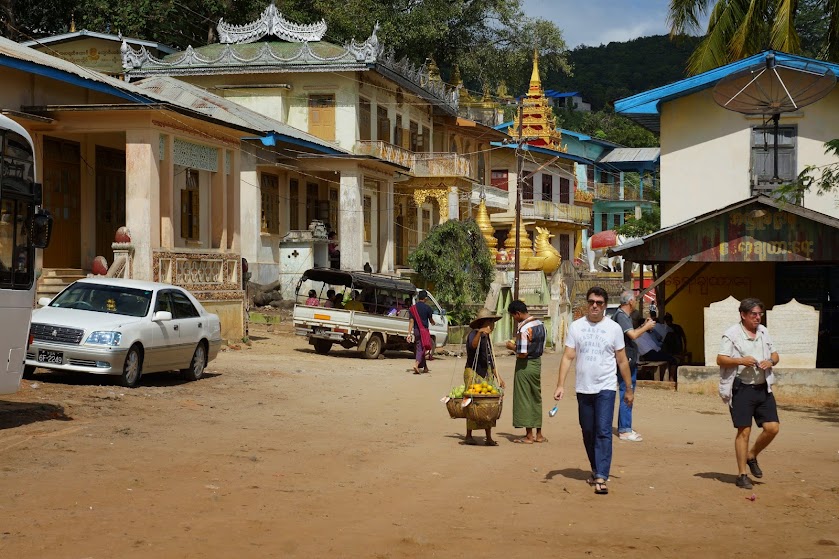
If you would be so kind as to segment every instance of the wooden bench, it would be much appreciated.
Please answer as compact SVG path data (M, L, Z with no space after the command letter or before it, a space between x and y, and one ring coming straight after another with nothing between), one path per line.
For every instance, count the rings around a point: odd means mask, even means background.
M650 375L650 380L656 380L656 373L659 372L659 380L663 381L667 378L669 363L666 361L639 361L638 363L637 378L642 380L646 375Z

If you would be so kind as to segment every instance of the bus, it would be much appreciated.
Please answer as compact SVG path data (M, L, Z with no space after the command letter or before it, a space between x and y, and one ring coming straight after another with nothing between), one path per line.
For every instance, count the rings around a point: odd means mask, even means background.
M42 202L42 186L35 182L35 159L32 139L23 127L4 115L0 115L0 314L0 394L8 394L17 391L24 369L25 356L35 295L35 248L44 248L48 245L52 226L52 217L40 207Z

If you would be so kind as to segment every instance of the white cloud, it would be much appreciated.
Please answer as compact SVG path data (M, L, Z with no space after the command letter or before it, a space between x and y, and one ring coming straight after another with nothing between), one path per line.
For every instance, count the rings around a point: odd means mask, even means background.
M595 46L613 41L624 41L643 36L667 34L669 31L666 18L670 0L588 0L584 2L577 0L523 0L524 11L528 16L539 17L553 21L561 30L569 48L573 48L582 44Z

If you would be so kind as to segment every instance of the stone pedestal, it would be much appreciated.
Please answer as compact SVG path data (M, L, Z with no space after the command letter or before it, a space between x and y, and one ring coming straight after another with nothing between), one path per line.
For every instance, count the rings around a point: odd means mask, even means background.
M716 366L716 358L719 352L723 333L731 326L740 321L739 309L740 301L730 295L727 299L711 304L704 309L704 349L705 365L709 367Z

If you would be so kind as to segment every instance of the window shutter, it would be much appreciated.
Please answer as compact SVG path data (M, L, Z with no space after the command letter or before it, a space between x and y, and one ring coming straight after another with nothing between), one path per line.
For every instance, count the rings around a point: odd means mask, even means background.
M185 239L189 238L190 230L189 209L191 200L190 197L191 191L185 190L181 190L181 237Z
M191 239L196 240L200 240L200 230L199 226L200 222L200 198L198 189L190 192L192 197L191 218L192 218Z

